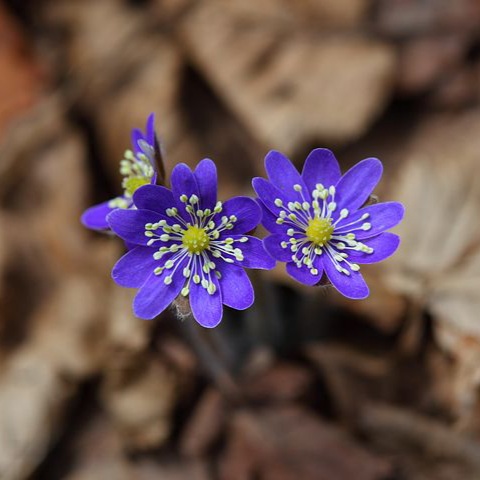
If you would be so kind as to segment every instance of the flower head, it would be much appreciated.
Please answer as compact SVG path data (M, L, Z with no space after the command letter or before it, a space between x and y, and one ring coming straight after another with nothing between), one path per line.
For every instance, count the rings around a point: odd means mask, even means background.
M133 306L135 314L140 318L152 319L162 312L180 295L188 297L193 315L200 324L206 327L214 327L221 321L223 309L222 304L241 310L252 305L254 297L252 284L242 267L267 269L274 268L275 262L268 254L259 239L245 234L255 228L261 220L261 209L253 199L245 197L235 197L223 203L217 200L217 177L215 164L207 158L199 163L193 173L186 164L179 164L173 169L171 177L171 190L161 186L149 185L140 188L132 195L136 209L119 209L109 214L108 221L113 231L134 247L116 263L111 276L119 285L140 289L134 300Z
M341 176L339 165L332 152L326 149L315 149L308 155L301 175L285 156L278 152L271 151L264 161L269 180L258 178L253 179L253 186L258 195L264 212L263 224L273 234L264 239L265 248L275 259L285 262L287 271L293 278L307 285L318 284L324 272L336 289L348 298L359 299L367 297L369 290L360 272L360 264L379 262L393 254L399 245L399 237L386 231L399 223L403 219L404 207L398 202L387 202L363 207L382 175L382 164L378 159L370 158L363 160Z
M152 113L147 120L145 134L139 129L132 130L132 150L125 150L124 157L120 162L120 172L123 176L122 187L124 193L120 196L97 205L91 207L84 212L81 219L83 224L88 228L96 230L105 230L110 228L106 219L109 213L116 209L128 209L133 207L133 202L132 198L135 191L144 185L157 183L157 161L160 157L158 143L156 139L154 128L154 114Z

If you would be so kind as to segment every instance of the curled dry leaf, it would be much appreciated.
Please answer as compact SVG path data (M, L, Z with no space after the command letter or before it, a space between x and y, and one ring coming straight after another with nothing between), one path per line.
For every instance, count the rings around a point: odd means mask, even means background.
M386 44L362 37L321 35L315 28L310 32L303 27L289 28L277 23L263 21L262 16L242 15L239 9L229 8L217 0L197 3L180 26L180 38L197 67L256 140L261 144L289 153L315 138L320 138L333 142L344 142L356 138L364 132L385 106L392 88L396 62L393 50Z
M480 323L477 318L480 307L480 225L478 218L480 203L480 164L478 160L480 149L480 112L455 116L447 115L429 119L419 130L406 155L409 159L392 197L403 202L406 208L406 218L396 231L402 239L401 247L393 258L386 263L388 284L396 291L404 295L421 308L433 315L437 340L458 362L458 375L455 380L455 391L458 413L467 414L476 396L475 390L480 384Z

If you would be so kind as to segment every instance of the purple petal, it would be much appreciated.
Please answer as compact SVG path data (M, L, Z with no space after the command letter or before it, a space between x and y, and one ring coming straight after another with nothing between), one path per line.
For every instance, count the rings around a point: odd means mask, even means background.
M330 150L323 148L316 148L308 156L305 162L302 173L302 177L311 193L316 188L316 184L320 183L326 188L337 184L341 176L341 171L337 160L334 155Z
M235 242L234 246L241 249L244 259L240 261L234 259L234 264L247 268L265 269L269 270L275 267L276 262L268 253L265 249L261 240L255 237L247 236L248 241L244 243L239 243ZM231 235L232 238L237 239L244 237L244 235Z
M369 254L352 250L345 251L349 256L348 260L356 263L367 264L379 262L391 256L397 249L400 243L400 236L387 232L386 232L370 239L363 240L362 243L374 249L373 253Z
M226 230L224 235L229 236L233 234L239 234L253 231L260 222L262 217L262 213L260 208L256 201L251 198L239 196L240 197L234 197L226 201L223 205L222 211L216 215L215 220L217 224L223 216L235 215L237 219L231 230Z
M131 250L137 247L138 245L124 241L125 246L127 250Z
M153 254L155 250L149 247L136 246L117 261L112 271L112 277L115 282L123 287L132 288L140 288L152 273L159 262L153 259Z
M172 282L168 286L164 282L165 278L171 274L172 270L165 269L159 276L152 273L138 292L134 299L133 308L135 315L143 319L153 319L166 309L175 299L179 294L185 283L185 278L183 275L183 269L187 262L185 258L176 268L172 276Z
M136 128L132 130L131 135L131 142L134 154L142 153L142 150L139 145L139 141L144 139L143 138L143 133L140 129Z
M211 280L217 288L214 294L209 294L206 289L201 286L201 284L190 283L190 290L189 297L193 315L197 322L204 327L208 328L212 328L216 326L220 323L223 314L222 295L219 286L217 277L213 274Z
M115 208L108 207L111 200L99 204L95 205L85 210L81 217L81 221L84 226L90 229L99 230L104 230L110 228L106 218Z
M222 296L222 302L229 307L239 310L243 310L250 307L253 303L254 299L254 291L250 280L243 268L228 264L224 262L218 262L217 270L222 274L221 278L219 280Z
M310 193L302 177L297 169L287 157L278 151L270 151L265 158L265 168L270 181L274 185L286 195L293 200L302 202L303 200L301 193L294 190L293 186L297 184L301 185L304 195L307 200L311 199Z
M136 190L133 196L133 202L138 209L144 209L153 211L165 215L167 208L171 208L175 206L175 204L172 192L168 189L162 186L152 185L145 185Z
M190 221L190 216L185 209L186 204L180 201L180 197L185 194L189 199L193 194L200 198L198 186L194 176L191 170L186 164L181 163L176 165L171 174L171 184L174 200L179 211L181 213L185 220Z
M217 201L217 172L215 164L212 160L206 158L199 163L195 169L194 174L200 194L199 193L200 201L200 208L205 209L209 208L209 209L213 210Z
M362 276L359 272L350 271L350 276L337 271L329 257L323 256L323 263L325 272L333 286L344 296L351 299L365 299L369 294L369 289Z
M141 153L145 153L139 141L141 140L145 142L153 148L154 147L155 137L154 125L155 119L154 113L151 113L147 119L145 133L141 130L137 128L133 129L131 135L131 141L133 150L136 154Z
M360 162L345 173L345 174L339 181L336 186L336 193L335 200L337 204L337 209L339 212L342 208L346 208L350 211L354 211L364 204L381 178L383 169L382 164L377 158L369 158Z
M283 234L273 234L263 239L264 246L268 253L275 259L279 261L287 262L291 262L292 253L289 247L283 248L281 245L282 242L287 242L290 246L290 236Z
M321 278L323 273L323 269L321 259L318 255L315 259L314 264L315 268L317 268L319 274L313 275L307 267L308 266L303 265L299 268L294 262L288 262L286 265L286 270L289 275L296 280L303 284L311 286L315 285L319 282Z
M403 219L404 213L404 208L402 204L397 202L385 202L366 207L357 211L338 223L335 229L335 234L345 234L351 232L355 233L356 239L363 239L375 236L397 225ZM365 231L360 228L365 223L369 223L372 227ZM361 217L366 214L370 216L362 221ZM355 225L348 225L357 222Z
M147 245L149 238L145 236L145 224L150 223L155 223L162 219L168 218L159 214L159 213L148 210L131 210L117 209L112 212L108 217L108 222L113 231L124 240L132 244L141 245Z
M262 223L265 228L270 232L274 233L285 234L288 229L291 225L284 225L286 224L281 225L277 224L276 221L278 217L273 214L259 199L258 204L260 205L262 212Z
M147 119L145 133L145 137L144 137L146 141L149 145L154 146L155 138L155 114L152 112L148 117Z
M287 205L290 200L287 196L271 183L265 179L260 177L257 177L252 180L252 185L259 198L264 205L269 210L276 216L281 209L274 204L276 198L282 200L283 204Z

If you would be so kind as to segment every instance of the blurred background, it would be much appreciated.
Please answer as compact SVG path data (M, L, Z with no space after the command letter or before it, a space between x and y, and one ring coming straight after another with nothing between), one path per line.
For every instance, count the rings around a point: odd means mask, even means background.
M479 480L480 476L480 1L461 0L1 0L0 11L0 479L147 480ZM155 112L168 172L180 161L193 166L207 155L218 163L221 199L238 194L252 195L251 176L263 176L263 157L272 148L288 154L299 167L310 150L319 146L333 149L344 170L368 155L383 160L386 172L377 193L381 200L401 200L407 208L406 220L395 230L403 237L400 251L385 263L362 268L372 291L367 301L347 301L329 287L306 288L290 280L281 265L275 271L252 274L258 300L247 312L226 311L221 327L213 331L186 328L169 311L151 323L134 318L131 309L132 291L115 286L109 272L125 248L120 240L85 230L78 220L84 208L120 193L119 161L130 144L131 128L143 128L148 113Z

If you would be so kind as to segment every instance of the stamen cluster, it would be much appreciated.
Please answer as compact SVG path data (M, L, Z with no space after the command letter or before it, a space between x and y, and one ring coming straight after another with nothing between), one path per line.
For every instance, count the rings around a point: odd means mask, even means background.
M289 202L286 206L279 197L274 200L275 205L280 208L276 224L289 226L286 232L290 239L281 243L282 248L288 250L292 253L291 259L298 268L305 266L309 269L312 275L318 275L319 271L315 266L316 257L324 255L329 257L337 271L349 276L351 271L360 271L359 265L348 261L348 250L354 250L372 254L374 249L356 240L355 230L367 231L372 228L370 223L364 222L370 215L366 213L356 220L350 223L337 225L349 216L349 210L344 208L340 211L337 219L333 222L332 215L338 207L335 201L336 188L332 185L326 189L320 182L311 193L312 200L308 201L303 194L301 185L295 184L292 189L301 195L302 201ZM342 262L350 268L342 266Z
M216 264L211 258L218 259L226 263L232 264L235 260L240 262L245 259L240 245L250 241L247 236L236 238L231 237L221 238L221 233L234 228L235 222L239 219L234 215L218 217L223 210L222 203L218 200L213 210L207 208L203 210L199 208L199 199L197 195L181 195L179 200L186 205L185 209L191 219L187 223L175 207L166 209L166 213L175 223L163 219L158 222L145 224L145 236L149 238L147 246L162 244L153 255L154 260L161 260L166 254L172 254L168 260L161 266L155 268L154 275L160 275L166 270L170 271L163 281L167 285L171 284L174 273L183 260L187 258L187 264L183 268L182 272L187 281L180 293L186 297L190 292L190 283L200 284L210 295L214 294L217 288L211 277L214 273L220 280L221 274L216 268Z

